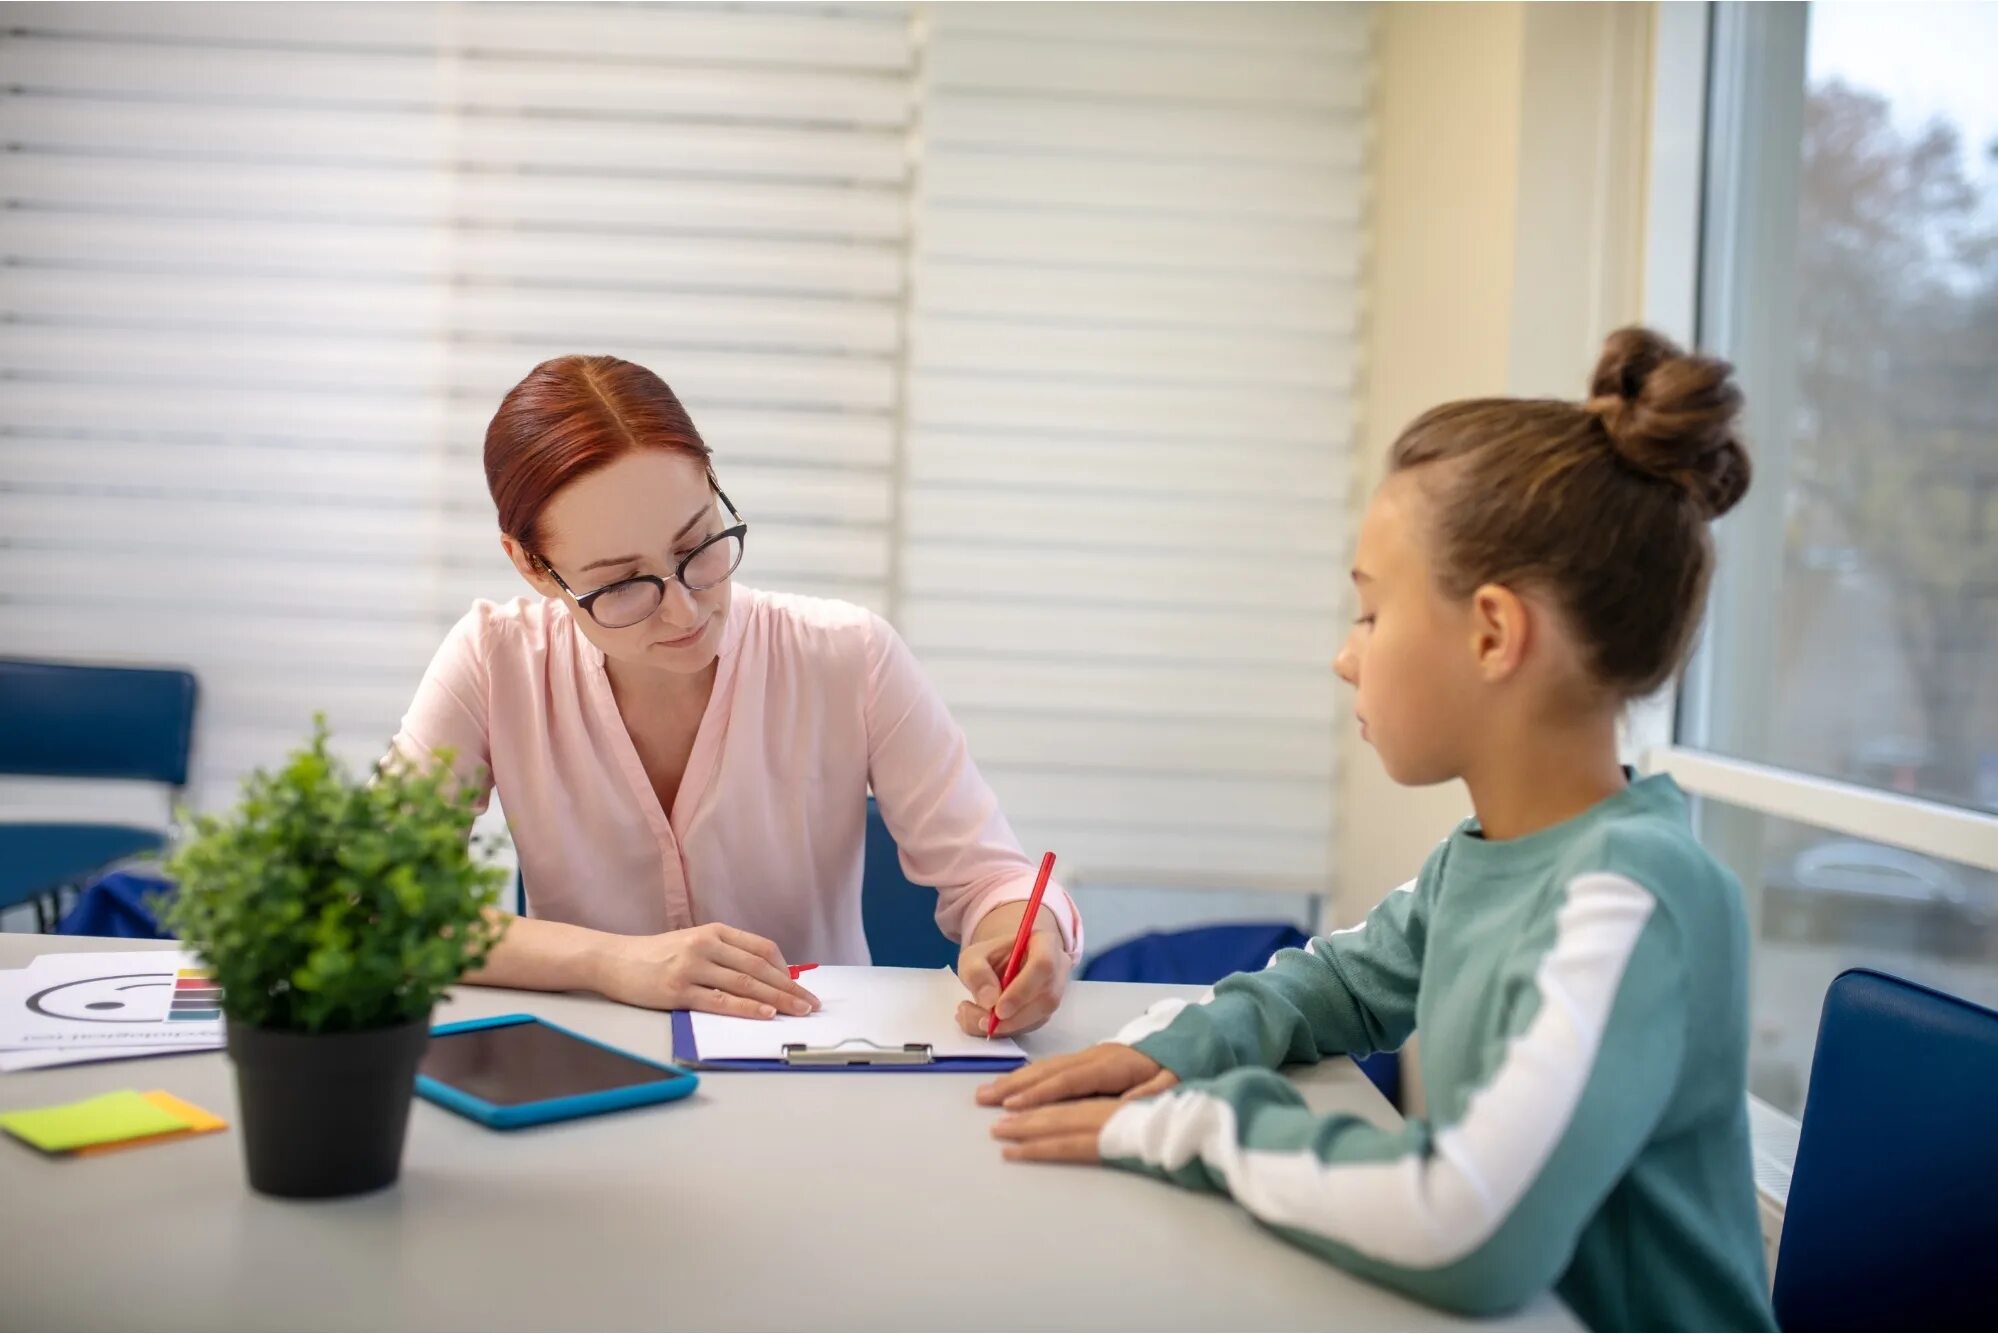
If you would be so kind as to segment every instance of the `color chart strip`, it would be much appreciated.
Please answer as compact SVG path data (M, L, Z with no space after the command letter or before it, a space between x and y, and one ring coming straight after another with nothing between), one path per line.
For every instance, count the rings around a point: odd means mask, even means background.
M212 974L202 969L182 969L177 972L168 1021L212 1021L220 1018L221 991L212 980Z

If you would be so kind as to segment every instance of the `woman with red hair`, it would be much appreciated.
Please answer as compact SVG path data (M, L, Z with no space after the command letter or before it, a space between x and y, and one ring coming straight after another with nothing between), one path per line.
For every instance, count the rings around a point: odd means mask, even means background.
M671 389L649 370L615 358L568 356L540 364L506 395L485 436L485 467L505 552L537 596L474 604L436 653L395 740L397 753L416 760L448 747L464 780L499 791L521 862L531 915L516 919L475 982L547 990L589 989L630 1004L760 1017L808 1013L818 1002L788 973L787 960L866 964L861 899L866 797L871 784L911 879L937 887L939 926L962 945L960 1025L978 1034L996 1007L1000 1034L1036 1028L1054 1011L1083 943L1079 914L1059 885L1048 886L1019 978L1001 994L998 975L1026 907L1034 873L943 703L894 629L872 612L843 602L761 592L732 583L750 525L719 486L707 447Z

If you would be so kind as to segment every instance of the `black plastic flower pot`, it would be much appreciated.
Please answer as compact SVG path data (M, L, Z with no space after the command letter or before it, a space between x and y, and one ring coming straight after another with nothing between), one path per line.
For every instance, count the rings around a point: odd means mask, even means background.
M242 1139L249 1185L262 1194L290 1198L326 1198L365 1193L393 1184L399 1173L417 1067L428 1042L429 1017L389 1027L355 1032L312 1034L227 1023L227 1049L236 1068Z

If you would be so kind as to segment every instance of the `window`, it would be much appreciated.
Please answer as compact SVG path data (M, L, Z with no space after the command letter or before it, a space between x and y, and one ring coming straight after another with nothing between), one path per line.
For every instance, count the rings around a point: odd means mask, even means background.
M1705 646L1688 679L1678 716L1678 743L1743 762L1732 776L1754 780L1702 804L1702 835L1749 887L1756 943L1754 1091L1783 1109L1800 1110L1823 989L1840 968L1864 963L1998 1004L1998 481L1998 111L1987 56L1998 44L1998 4L1842 4L1715 8L1699 329L1701 344L1736 361L1749 401L1747 432L1757 472L1749 500L1721 526L1722 567ZM1810 778L1886 795L1832 830L1768 817L1771 810L1816 821ZM1955 856L1910 833L1913 821L1942 829ZM1730 803L1752 790L1764 814Z
M1783 1111L1801 1114L1823 996L1837 974L1855 966L1876 968L1987 1005L1998 1006L1998 874L1893 846L1709 802L1702 809L1701 836L1751 887L1753 949L1749 1091Z

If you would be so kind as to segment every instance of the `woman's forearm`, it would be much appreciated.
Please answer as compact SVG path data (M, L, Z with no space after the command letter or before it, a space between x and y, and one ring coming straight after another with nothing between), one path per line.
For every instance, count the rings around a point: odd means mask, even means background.
M505 934L480 969L464 978L472 984L546 991L589 990L601 991L605 961L616 938L612 934L561 922L515 916L492 910L496 915L509 919Z

